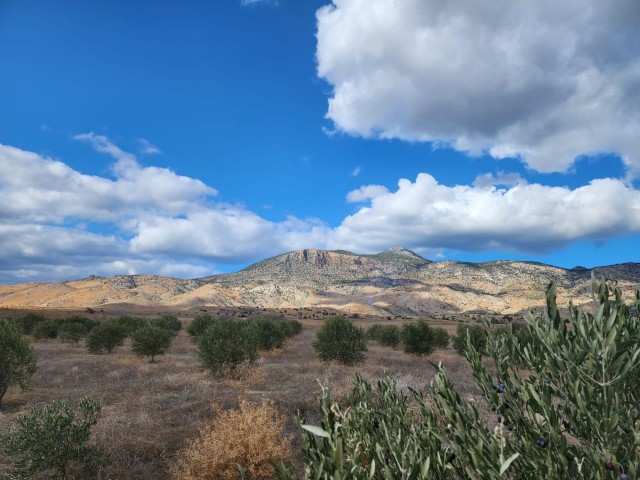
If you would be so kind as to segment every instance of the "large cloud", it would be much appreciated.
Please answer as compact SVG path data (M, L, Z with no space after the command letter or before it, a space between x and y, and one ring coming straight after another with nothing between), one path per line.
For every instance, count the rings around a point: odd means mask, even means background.
M353 135L447 143L460 150L473 153L488 151L496 158L519 156L532 168L542 172L565 171L578 156L610 152L622 156L631 176L640 174L640 10L637 0L602 1L598 0L485 0L481 2L470 0L337 0L318 11L317 52L318 74L333 86L327 115L339 129Z
M346 218L336 230L333 241L342 247L373 251L392 245L401 245L414 248L436 248L476 251L504 249L529 253L543 253L579 240L602 240L640 231L640 191L627 186L618 179L599 179L579 188L553 187L536 184L517 183L511 188L497 188L483 182L474 186L447 186L439 184L430 174L419 174L415 182L404 179L399 180L397 192L380 195L372 199L371 205Z
M270 222L243 207L212 201L217 191L199 180L179 175L168 169L140 165L135 156L122 150L105 137L89 133L75 136L77 140L89 142L97 151L113 156L112 178L86 175L59 161L10 146L0 145L0 193L4 201L0 204L0 282L13 282L28 279L67 279L91 274L152 273L193 276L215 273L217 263L238 263L280 253L285 250L323 244L322 239L328 238L327 229L321 222L289 218L281 222Z
M278 222L270 221L241 206L215 200L216 190L196 179L180 176L170 170L141 166L133 155L122 151L105 137L92 135L78 137L91 143L95 148L114 157L112 178L85 175L58 161L12 147L0 145L0 194L4 200L0 207L0 282L70 279L99 274L155 273L191 277L215 273L221 263L234 264L258 260L287 251L304 248L348 249L368 254L398 245L433 253L450 249L473 251L497 249L524 252L544 252L580 240L601 240L640 231L640 192L616 179L600 179L576 189L529 184L515 174L479 175L473 185L444 186L427 174L420 174L414 182L402 179L394 192L381 185L365 185L347 194L347 202L365 203L333 229L318 219L287 218Z

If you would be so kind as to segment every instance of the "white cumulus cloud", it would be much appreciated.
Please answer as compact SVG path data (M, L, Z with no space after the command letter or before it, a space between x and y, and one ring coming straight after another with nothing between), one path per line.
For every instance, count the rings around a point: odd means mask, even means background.
M370 205L347 217L335 231L332 241L343 247L375 252L390 245L402 245L410 248L455 249L466 251L477 251L501 249L531 253L543 253L579 240L602 240L640 231L640 191L626 185L620 180L608 178L594 180L587 185L575 189L519 183L509 188L458 185L452 187L440 184L430 175L422 173L414 181L403 179L399 181L397 191L374 197Z
M317 51L318 75L333 85L327 115L338 129L353 135L435 142L474 154L488 152L496 158L519 157L531 168L543 172L566 171L579 156L608 153L620 155L632 176L640 176L640 13L637 0L605 2L598 0L487 0L480 2L469 0L337 0L317 11Z

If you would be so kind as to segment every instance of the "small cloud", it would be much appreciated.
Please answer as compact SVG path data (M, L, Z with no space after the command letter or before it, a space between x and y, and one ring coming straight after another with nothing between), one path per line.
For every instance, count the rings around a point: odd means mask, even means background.
M389 193L389 190L385 186L379 185L367 185L358 189L351 191L347 194L347 201L350 203L357 203L364 202Z
M46 132L50 130L50 127L46 124L42 124L40 127L41 131Z
M274 7L279 5L279 0L241 0L241 5L247 7L255 6L260 5L266 5Z
M477 188L488 188L496 186L500 186L513 187L517 185L527 185L527 181L521 177L518 173L507 173L500 171L495 175L491 173L487 173L477 176L472 185Z
M143 138L139 139L140 148L140 152L144 154L150 155L161 154L162 152L158 147L152 144L147 140Z
M362 167L358 166L354 168L350 174L351 177L356 177L361 173L362 169Z

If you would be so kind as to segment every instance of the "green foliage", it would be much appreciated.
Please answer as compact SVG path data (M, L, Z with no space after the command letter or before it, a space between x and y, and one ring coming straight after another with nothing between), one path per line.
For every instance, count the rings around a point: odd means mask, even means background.
M49 339L53 339L57 338L60 322L55 319L49 319L42 322L37 323L33 329L32 334L34 338L40 340Z
M332 405L325 389L321 400L322 418L320 427L302 424L307 460L304 479L450 479L517 480L562 479L637 479L640 475L640 442L638 413L640 409L640 289L635 292L635 306L625 305L620 291L613 283L604 281L593 285L595 308L583 312L571 306L568 319L561 318L556 303L555 284L547 289L547 307L541 316L528 315L525 337L510 324L498 331L485 321L483 331L486 345L479 350L465 331L465 355L479 389L495 414L494 418L481 418L474 403L459 394L442 366L438 364L432 385L425 394L401 392L390 378L378 383L375 389L359 376L346 406ZM278 470L281 479L294 479L294 475L281 465Z
M266 351L282 347L287 336L287 331L280 325L284 325L284 321L281 317L263 316L256 316L249 319L250 328L252 328L257 340L259 350L264 350Z
M33 313L29 313L25 315L14 320L19 327L21 331L24 335L31 335L36 325L47 320L47 319L44 315Z
M13 323L2 319L0 322L0 405L5 394L10 386L16 385L22 389L28 388L30 379L35 372L37 360L34 352L28 340Z
M284 333L286 338L290 338L295 336L301 333L303 329L302 325L299 321L295 320L283 320L278 323L280 327Z
M155 356L164 354L169 347L173 337L169 330L155 326L145 326L135 331L131 334L132 348L133 353L139 356L149 356L151 362L154 362Z
M366 334L364 330L354 325L353 320L340 316L334 316L327 319L317 333L313 346L316 353L322 361L330 361L334 360L344 364L353 364L358 363L364 360L364 354L367 350L366 341Z
M450 338L448 332L443 328L435 327L437 328L433 328L434 338L434 346L437 348L445 349L449 346Z
M370 340L373 340L377 342L379 341L380 335L383 325L379 324L372 324L366 331L367 338Z
M164 314L159 317L151 320L150 325L156 327L161 328L169 332L171 336L176 336L182 328L182 324L176 316L172 314Z
M487 334L484 327L480 325L474 325L472 326L460 324L457 327L456 335L453 340L453 346L457 353L464 356L467 349L468 342L467 338L469 338L470 344L477 350L481 352L486 348Z
M87 332L90 331L101 323L97 320L89 319L90 318L79 316L73 316L64 320L63 324L67 324L71 323L76 324L80 324L84 326Z
M74 463L91 472L107 459L96 446L86 445L91 433L91 429L99 420L101 413L101 405L99 401L88 398L80 400L77 412L64 400L33 408L29 415L19 415L16 420L18 425L2 436L6 454L19 456L17 473L20 478L28 478L38 473L54 471L58 478L72 479Z
M198 355L204 368L215 374L221 374L232 373L239 366L243 364L253 365L259 357L258 348L258 341L254 330L247 321L220 318L210 324L204 332L196 337L196 343L198 347Z
M380 345L388 347L397 348L401 341L401 332L399 327L395 325L383 325L378 340Z
M126 328L116 322L108 321L101 324L90 332L86 339L86 348L92 353L96 354L104 352L110 353L114 348L123 344L127 334Z
M195 317L187 328L187 333L191 336L194 341L202 334L206 331L205 330L216 320L209 314L202 314Z
M77 346L79 343L88 333L87 327L83 323L69 322L64 322L59 326L58 331L58 337L61 341L74 344Z
M133 332L139 329L148 325L148 323L146 319L138 317L126 316L122 316L116 319L111 319L104 323L114 324L119 326L123 329L125 333L125 337L129 337Z
M417 355L430 355L435 349L435 332L424 320L420 320L415 323L407 323L403 325L401 333L401 338L404 345L404 349L405 353Z

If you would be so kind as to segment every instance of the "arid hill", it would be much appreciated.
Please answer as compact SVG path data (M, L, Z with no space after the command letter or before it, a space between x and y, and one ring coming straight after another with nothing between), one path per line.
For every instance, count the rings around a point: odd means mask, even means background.
M549 282L556 281L559 287L559 303L567 303L570 298L577 304L589 301L591 274L616 279L624 291L630 294L640 281L640 263L629 263L588 269L580 267L564 269L533 262L502 261L479 263L446 261L432 262L406 249L392 248L376 255L360 255L346 251L300 250L270 258L234 273L189 280L147 275L116 276L107 278L93 276L86 279L52 283L32 283L0 287L0 306L19 307L84 308L111 304L154 305L179 308L202 306L227 306L273 308L330 307L353 313L385 315L426 315L439 317L473 313L513 314L544 304L544 291Z

